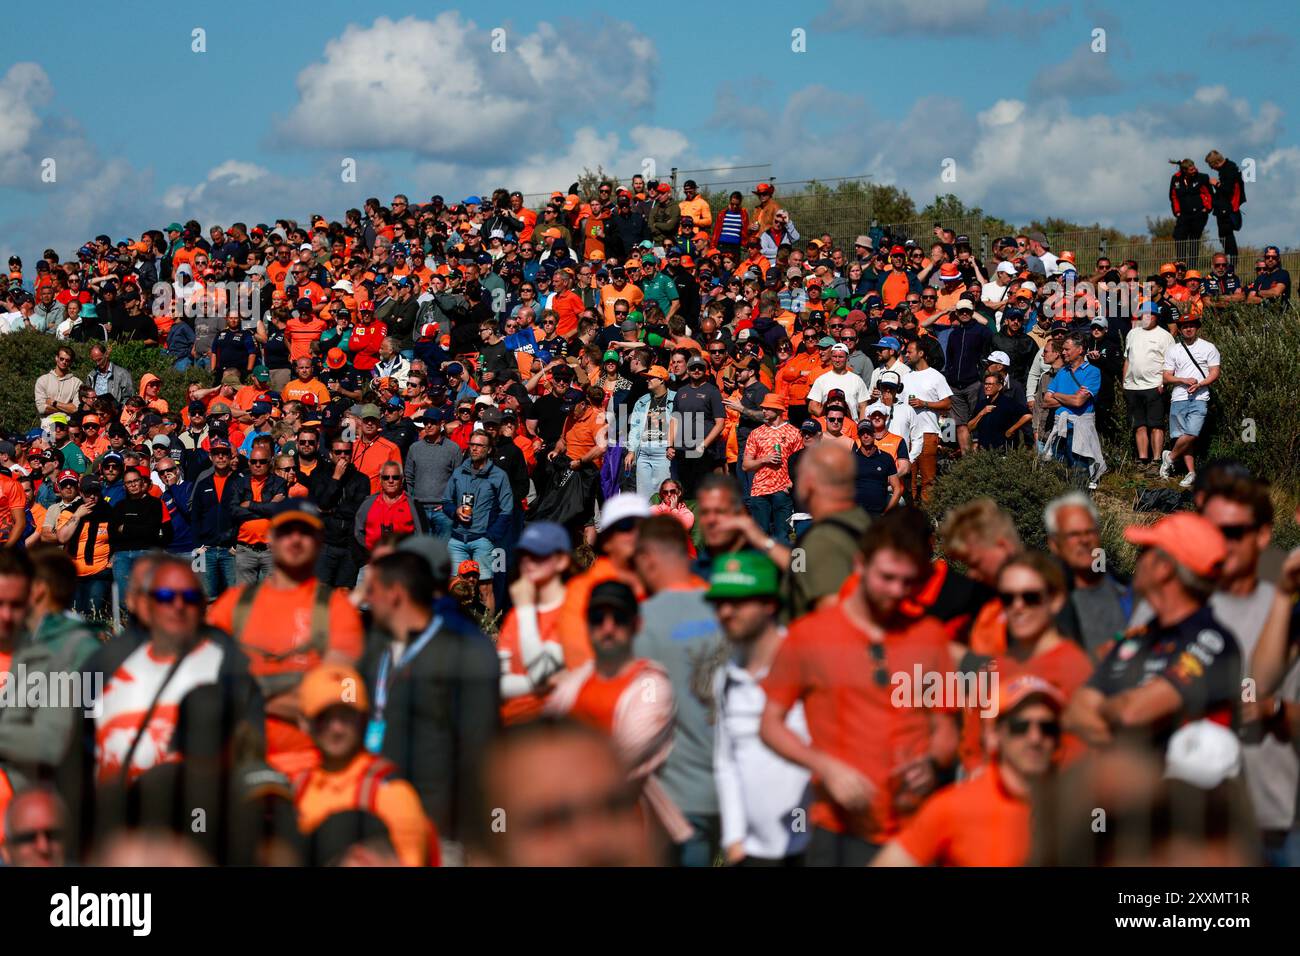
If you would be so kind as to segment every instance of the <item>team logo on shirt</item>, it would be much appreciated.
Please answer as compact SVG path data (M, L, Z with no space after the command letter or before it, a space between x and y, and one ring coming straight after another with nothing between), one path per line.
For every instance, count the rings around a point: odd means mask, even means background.
M1213 630L1203 630L1197 635L1196 642L1214 655L1221 653L1224 649L1225 645L1224 638Z
M1118 660L1126 662L1134 658L1137 654L1140 648L1140 642L1134 639L1127 639L1119 647L1117 651Z

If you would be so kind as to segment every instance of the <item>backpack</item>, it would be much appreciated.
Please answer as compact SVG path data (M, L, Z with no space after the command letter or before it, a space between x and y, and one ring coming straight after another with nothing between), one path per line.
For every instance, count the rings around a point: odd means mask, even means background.
M325 580L319 580L314 596L309 640L306 644L294 647L283 653L272 653L247 644L241 639L262 581L256 582L245 587L235 605L232 623L232 637L244 651L258 654L265 660L273 662L283 661L309 650L315 650L322 660L327 651L330 626L330 605L333 589ZM256 678L264 696L268 699L295 688L301 680L302 673L266 675Z
M371 754L371 761L361 775L353 800L353 808L375 816L377 799L381 785L397 773L397 766L385 758ZM298 772L292 779L292 790L295 803L300 801L314 771L309 769Z

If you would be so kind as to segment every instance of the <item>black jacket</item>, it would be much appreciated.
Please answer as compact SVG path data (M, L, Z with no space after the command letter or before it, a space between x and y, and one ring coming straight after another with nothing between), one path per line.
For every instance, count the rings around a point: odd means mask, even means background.
M463 840L475 802L474 794L483 754L498 725L500 663L494 644L460 614L455 601L444 597L434 602L434 613L442 615L443 625L410 664L394 674L390 672L391 687L384 717L386 725L381 755L397 764L402 777L415 786L425 810L445 839ZM371 635L360 669L373 701L381 658L391 656L388 634Z
M165 546L170 543L172 536L171 521L164 521L164 505L160 498L147 492L139 498L126 497L113 507L112 520L110 527L110 542L114 551L144 551Z
M605 241L607 257L625 259L640 242L650 238L646 217L634 211L626 215L615 214L606 219L605 230L606 234Z
M273 515L276 505L272 500L277 495L288 496L288 486L284 479L274 474L268 476L262 490L262 501L254 501L251 477L239 473L236 477L235 501L232 511L237 527L249 520L269 518ZM246 508L242 502L250 502Z
M490 455L492 462L504 471L511 487L515 508L520 509L527 496L529 484L529 477L526 460L518 446L512 441L499 439L495 444Z
M309 493L321 509L325 527L326 545L351 548L354 544L353 537L355 515L367 497L371 494L369 478L349 464L341 479L335 480L332 462L322 462L314 471L308 483Z
M381 436L397 445L400 450L404 460L409 449L414 442L419 439L420 433L410 417L403 416L395 423L386 423L381 432Z
M237 524L234 513L235 506L243 499L238 498L239 475L233 472L228 476L219 500L217 495L214 479L214 470L208 469L197 478L190 505L191 525L196 546L205 546L229 548L234 546L237 533Z

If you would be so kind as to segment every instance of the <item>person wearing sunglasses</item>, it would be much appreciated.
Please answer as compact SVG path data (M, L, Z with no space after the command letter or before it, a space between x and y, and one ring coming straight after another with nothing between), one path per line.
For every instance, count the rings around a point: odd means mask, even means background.
M388 462L380 470L380 491L369 496L362 504L356 513L354 534L358 545L368 553L374 550L382 537L393 532L405 535L414 533L416 529L414 507L405 490L403 466L396 462Z
M1205 719L1235 730L1241 717L1243 660L1237 639L1220 621L1208 603L1229 553L1222 531L1203 516L1188 512L1175 512L1148 526L1129 525L1123 536L1139 550L1132 587L1152 610L1150 623L1124 631L1101 660L1090 680L1071 697L1062 725L1092 746L1103 747L1119 742L1145 749L1163 766L1171 735L1184 724Z
M1279 309L1289 307L1291 298L1292 282L1289 272L1282 266L1280 249L1276 246L1267 246L1262 257L1262 272L1257 262L1256 277L1247 294L1246 302L1254 304L1265 304Z
M125 495L112 509L110 529L110 543L113 550L113 576L120 595L127 594L133 562L154 549L168 546L172 537L172 529L163 501L150 493L150 482L138 469L130 468L123 479Z
M0 846L0 858L6 867L62 867L65 861L68 816L65 804L54 789L43 784L17 793L9 803L5 813L6 842Z
M1036 788L1053 777L1061 738L1060 715L1065 699L1052 683L1028 673L1000 686L998 713L991 732L993 758L987 770L938 793L873 860L871 866L904 866L1015 867L1029 865L1031 848L1033 797Z
M605 733L624 756L628 782L637 788L642 797L642 809L659 819L672 839L681 840L692 828L668 796L654 771L664 764L674 746L674 688L664 667L649 659L633 655L633 640L641 630L642 617L635 590L622 580L608 580L594 586L587 601L585 619L592 657L591 663L565 672L557 678L555 689L548 697L543 712L552 717L566 716ZM613 706L599 705L597 701L611 701Z
M193 688L214 683L248 683L249 660L226 640L213 639L210 629L204 627L203 612L208 600L189 558L185 556L151 554L152 567L141 579L140 601L143 609L138 616L145 628L145 640L117 640L103 646L88 665L104 674L104 689L94 719L96 778L102 785L130 782L149 769L175 758L168 744L175 731L180 702ZM183 656L183 666L172 666Z
M929 520L909 509L896 509L873 521L862 536L856 558L857 582L844 597L792 622L763 686L768 696L759 727L762 741L779 756L812 772L817 781L810 813L813 829L806 863L817 866L860 866L869 863L898 830L904 815L925 801L942 775L952 770L957 754L957 729L953 715L931 709L891 706L892 674L919 669L943 674L953 669L942 627L934 618L910 619L902 609L930 576ZM810 743L789 729L785 719L799 701L805 707ZM811 677L815 674L837 674L832 683ZM808 463L799 471L802 484Z

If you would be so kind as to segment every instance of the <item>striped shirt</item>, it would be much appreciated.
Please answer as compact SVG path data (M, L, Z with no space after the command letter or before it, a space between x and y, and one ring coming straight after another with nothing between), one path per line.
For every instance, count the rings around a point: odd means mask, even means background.
M788 491L791 485L788 467L790 456L804 447L800 431L787 421L783 421L774 427L765 423L752 431L746 441L745 454L748 458L765 459L779 443L782 456L780 466L763 465L754 471L751 494L755 497Z

